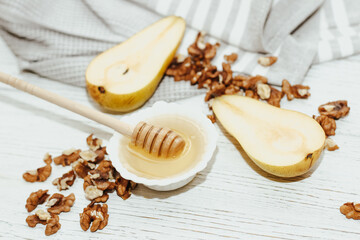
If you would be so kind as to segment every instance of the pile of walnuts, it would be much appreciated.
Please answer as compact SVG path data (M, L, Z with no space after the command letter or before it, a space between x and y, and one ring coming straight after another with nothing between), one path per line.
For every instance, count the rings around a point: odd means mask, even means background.
M173 76L175 81L183 80L188 81L193 85L197 85L199 89L204 88L208 90L205 96L206 102L215 97L223 95L230 95L235 94L247 96L259 100L263 100L276 107L280 107L280 102L285 94L288 100L296 98L308 98L310 95L308 86L297 85L291 86L287 80L283 80L281 91L269 85L266 77L258 75L254 76L244 75L234 75L230 65L235 62L238 56L236 53L224 56L225 62L222 63L222 70L218 70L217 67L211 64L211 60L215 57L217 48L221 45L219 43L213 44L204 41L204 32L199 32L194 43L188 47L188 56L177 55L172 62L166 71L166 75ZM261 57L258 62L263 66L270 66L276 62L276 57L271 56L269 57ZM215 115L208 115L209 119L215 123Z
M51 174L52 167L51 166L52 160L56 165L71 166L72 170L53 180L53 185L57 186L59 191L67 190L74 184L76 177L84 179L83 186L86 198L91 201L88 206L83 209L83 213L80 214L80 226L85 232L88 228L92 232L102 229L107 225L109 216L108 211L108 207L105 203L109 197L109 193L116 191L117 195L125 200L131 196L131 191L136 187L136 183L121 177L120 173L114 168L111 161L106 159L107 154L105 146L102 146L102 139L94 138L92 133L86 140L89 149L84 151L74 148L63 151L62 155L55 157L53 160L50 154L46 154L44 158L46 166L24 173L22 178L29 182L44 182ZM47 236L56 233L61 227L59 216L60 212L69 212L75 200L75 195L72 193L66 197L59 193L55 193L50 197L47 190L40 190L31 193L26 202L26 208L30 213L36 208L46 202L46 211L42 209L37 210L34 215L28 216L26 220L28 226L35 227L38 223L46 225L45 233Z

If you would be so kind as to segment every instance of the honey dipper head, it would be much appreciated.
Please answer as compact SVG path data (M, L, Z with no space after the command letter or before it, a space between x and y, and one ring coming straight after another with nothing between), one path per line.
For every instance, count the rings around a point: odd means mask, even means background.
M176 156L181 153L185 146L185 141L180 135L168 128L162 127L158 127L148 124L144 122L141 122L136 125L132 134L131 140L134 145L141 148L147 152L153 155L168 158L166 157L171 157Z

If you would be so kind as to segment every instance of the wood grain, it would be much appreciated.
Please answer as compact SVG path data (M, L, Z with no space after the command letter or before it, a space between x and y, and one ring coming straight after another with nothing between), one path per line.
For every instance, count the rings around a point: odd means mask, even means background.
M313 66L304 80L311 88L311 97L307 100L282 101L282 107L297 110L310 115L317 113L317 106L328 101L343 99L348 100L351 108L349 116L336 122L338 126L334 139L341 149L334 152L324 152L316 169L304 176L286 180L271 176L259 169L244 153L238 143L216 123L220 136L215 156L211 164L186 186L178 190L170 192L156 192L139 185L132 197L125 202L113 193L108 201L110 216L108 225L104 230L93 233L82 231L79 224L79 214L88 203L82 191L82 181L78 180L65 194L75 192L76 200L71 212L60 214L61 230L48 239L207 239L358 239L360 234L359 221L347 220L339 211L339 207L346 201L360 201L360 173L360 129L358 125L360 102L360 56ZM56 156L69 147L86 148L85 138L92 132L103 139L109 139L112 133L105 127L46 102L1 84L0 89L0 157L1 161L0 178L1 197L0 202L0 239L44 239L44 226L39 226L33 229L26 226L25 219L28 215L24 207L26 198L31 192L41 188L48 189L52 193L57 192L56 187L51 185L51 180L69 170L55 165L50 179L43 183L27 183L21 177L23 172L43 165L42 160L44 153L48 152ZM97 108L88 97L83 89L47 80L28 74L19 74L15 60L2 41L0 47L0 62L1 70L18 76L36 85L88 106ZM203 96L188 99L205 111L206 106L203 102Z

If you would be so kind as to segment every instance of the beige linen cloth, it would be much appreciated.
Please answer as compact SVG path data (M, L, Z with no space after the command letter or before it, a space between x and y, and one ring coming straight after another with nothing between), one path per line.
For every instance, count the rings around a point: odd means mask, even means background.
M223 60L223 55L235 52L239 54L239 59L232 65L234 71L267 76L271 84L280 85L283 78L288 79L292 84L301 82L308 69L312 64L348 56L360 52L360 0L304 0L300 1L280 0L136 0L129 1L117 0L56 0L52 1L44 0L0 0L0 34L17 57L21 69L33 72L43 77L79 86L85 86L84 73L89 62L99 53L123 41L152 23L165 16L172 15L182 16L187 21L187 29L182 43L179 49L180 53L186 54L186 47L193 42L198 31L202 30L208 33L210 42L220 41L221 45L213 62L220 67ZM170 77L165 77L149 103L159 100L174 101L203 93L186 82L174 82ZM264 54L278 56L278 62L268 69L257 64L257 58Z

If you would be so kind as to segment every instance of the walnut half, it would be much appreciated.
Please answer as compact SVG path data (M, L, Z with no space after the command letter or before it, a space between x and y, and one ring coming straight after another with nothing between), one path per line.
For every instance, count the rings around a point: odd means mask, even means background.
M84 231L88 230L91 224L92 224L90 231L93 232L97 231L98 229L102 229L107 225L109 216L108 213L108 208L107 204L99 205L101 204L94 204L94 205L84 208L83 213L80 214L80 223L81 227Z
M345 100L338 100L340 101L329 102L325 104L320 105L318 109L319 113L322 115L323 115L336 119L338 119L345 116L349 113L350 109L347 104L347 101Z
M74 203L75 199L75 195L72 193L66 197L65 198L62 194L56 193L49 198L47 205L47 206L51 208L46 209L49 213L54 214L59 214L62 212L69 212Z
M51 218L47 221L47 223L45 231L45 235L48 236L56 233L61 227L61 225L59 221L59 216L54 214L53 214Z
M43 204L49 196L48 191L49 190L41 190L41 189L35 192L32 192L26 201L26 203L25 207L29 213L30 212L33 211L39 204Z
M38 224L40 223L41 224L46 225L45 231L45 235L48 236L54 234L61 228L61 224L59 222L59 216L54 214L51 214L51 215L43 210L39 210L34 214L36 215L31 215L26 218L26 223L27 223L29 227L34 227Z
M47 164L43 167L39 168L35 170L31 170L24 173L23 176L24 180L28 182L44 182L51 174L52 169L51 165L52 159L50 154L46 153L43 160Z

